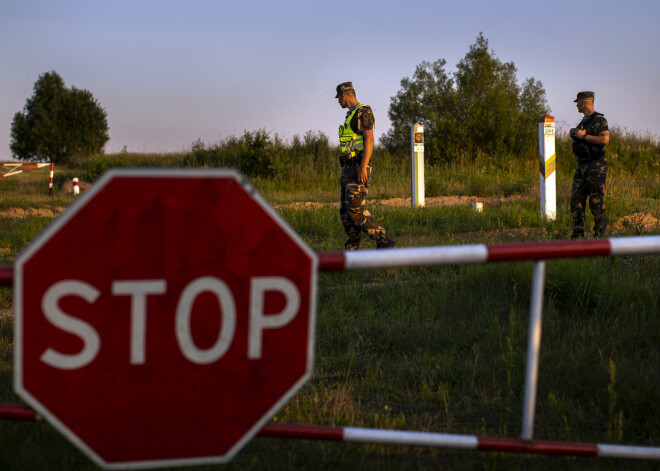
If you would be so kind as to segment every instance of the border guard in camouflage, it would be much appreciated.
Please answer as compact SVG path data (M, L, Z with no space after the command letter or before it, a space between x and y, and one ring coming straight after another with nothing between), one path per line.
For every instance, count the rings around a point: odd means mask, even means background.
M604 147L609 144L609 134L608 123L603 114L594 111L594 103L595 93L591 91L578 92L575 102L579 113L583 113L584 117L577 127L570 129L569 134L573 140L572 149L577 158L577 165L573 180L571 196L571 213L573 221L573 232L570 238L575 239L583 238L585 229L585 214L587 197L589 201L589 207L594 218L594 237L603 237L607 226L605 207L606 181L608 164L605 155Z
M395 246L395 242L387 237L385 229L380 226L365 207L365 201L368 191L371 173L370 159L373 151L374 139L375 118L370 107L358 102L352 82L344 82L336 87L336 97L340 106L349 109L344 122L339 128L340 154L340 164L342 169L340 179L341 198L340 203L340 217L348 239L345 243L346 250L358 250L363 232L376 242L377 248L390 248Z

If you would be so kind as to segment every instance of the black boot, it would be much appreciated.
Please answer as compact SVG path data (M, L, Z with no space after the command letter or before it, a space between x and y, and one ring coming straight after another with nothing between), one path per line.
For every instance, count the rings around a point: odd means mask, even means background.
M351 236L345 243L345 250L350 251L354 251L359 249L359 247L361 239L359 236L355 237Z
M395 241L386 237L386 238L381 241L377 241L377 249L388 248L392 248L396 245Z

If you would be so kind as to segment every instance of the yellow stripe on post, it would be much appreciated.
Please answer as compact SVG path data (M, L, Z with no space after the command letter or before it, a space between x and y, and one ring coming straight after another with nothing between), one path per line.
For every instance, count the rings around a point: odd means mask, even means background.
M542 177L546 178L555 171L556 167L556 155L554 154L546 161L544 161L542 155L539 161L539 170Z
M552 174L556 169L556 154L553 154L545 163L545 171L544 175L546 178Z

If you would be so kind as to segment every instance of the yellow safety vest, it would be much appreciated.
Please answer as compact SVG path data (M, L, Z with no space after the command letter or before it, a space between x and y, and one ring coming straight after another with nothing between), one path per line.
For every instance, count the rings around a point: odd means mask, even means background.
M359 103L358 103L352 111L346 118L344 124L339 126L340 153L340 157L345 157L350 158L355 156L356 152L360 152L364 150L364 141L363 136L356 133L350 126L350 122L359 108L369 106ZM375 129L375 119L373 129Z

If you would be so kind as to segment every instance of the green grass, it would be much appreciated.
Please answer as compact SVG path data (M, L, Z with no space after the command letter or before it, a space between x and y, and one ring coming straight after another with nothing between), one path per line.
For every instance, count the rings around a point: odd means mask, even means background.
M277 422L399 429L515 438L520 436L532 267L531 261L484 265L435 267L320 274L314 376L276 416ZM536 439L660 446L660 255L548 261L538 395L534 435ZM480 214L469 206L414 208L379 205L381 197L409 197L410 184L405 165L389 157L380 162L368 203L371 212L402 247L565 239L570 232L569 197L571 173L567 161L558 176L558 219L551 223L539 217L536 161L517 167L470 164L428 168L426 182L432 193L512 198L490 202ZM442 469L506 470L659 469L656 462L519 455L424 448L255 438L226 466L205 466L190 469L269 470L308 469ZM47 424L0 421L0 469L93 469L97 468ZM660 218L658 170L636 175L613 171L609 176L608 216L611 223L638 211ZM296 178L257 178L251 181L271 203L307 201L326 203L337 201L337 175L300 168ZM284 206L278 211L316 252L341 250L345 237L335 206L305 209ZM44 175L34 173L0 182L0 212L11 208L56 210L72 203L72 195L44 196ZM0 219L0 265L12 264L19 252L53 219L47 215ZM0 319L0 403L20 403L12 391L12 316ZM11 308L12 289L0 288L0 310ZM617 229L616 236L640 234L641 228L632 224ZM60 183L80 170L60 168Z

